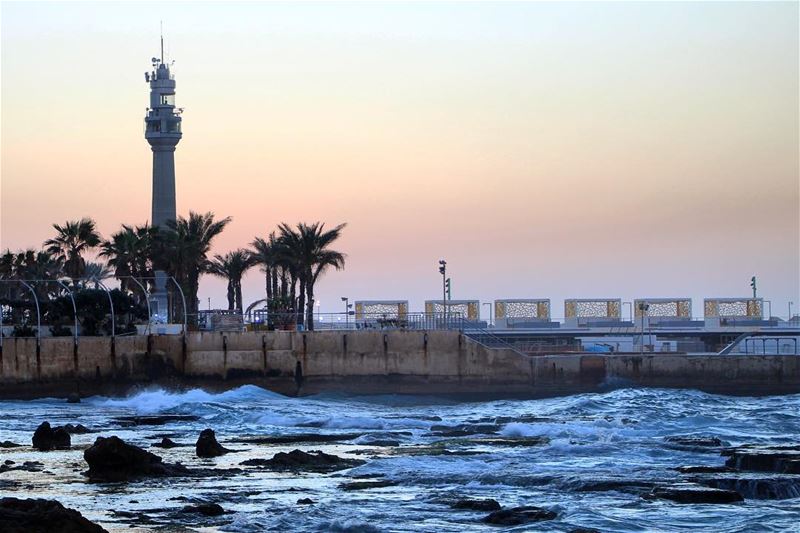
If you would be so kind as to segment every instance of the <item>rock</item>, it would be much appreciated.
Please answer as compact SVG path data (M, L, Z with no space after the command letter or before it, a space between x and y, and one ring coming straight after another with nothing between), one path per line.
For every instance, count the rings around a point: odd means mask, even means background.
M42 472L44 465L43 463L36 461L25 461L20 465L14 466L16 463L13 461L6 460L3 465L0 465L0 473L10 471Z
M681 473L688 474L718 473L734 472L735 469L725 466L709 466L701 465L699 466L684 466L675 468L675 470Z
M689 485L682 486L656 487L648 494L644 496L647 499L664 499L683 504L727 504L740 502L744 500L741 494L735 491Z
M10 441L6 440L7 441L0 442L0 448L12 448L21 447L24 445L14 443Z
M360 481L343 483L339 485L339 488L345 491L350 491L365 490L375 488L379 488L397 485L397 482L386 480L377 480L375 481Z
M113 419L114 422L124 427L147 425L163 425L169 422L186 421L196 421L200 419L200 416L190 415L160 415L158 416L126 416Z
M531 522L547 520L551 520L557 517L555 512L545 509L533 506L522 506L496 511L491 513L481 520L485 523L495 525L503 525L508 526L519 525Z
M105 529L91 522L85 518L77 511L63 507L59 502L53 500L35 499L1 498L0 503L0 531L7 533L107 533Z
M32 443L33 447L40 451L47 451L55 449L69 449L71 445L70 435L64 428L60 427L51 428L49 422L45 421L37 428L32 438Z
M716 477L698 480L701 484L716 488L735 491L748 499L771 499L778 500L800 498L800 478L793 476L759 477L746 476L740 477Z
M461 499L452 503L451 507L455 509L462 509L478 511L496 511L501 509L501 505L494 499Z
M184 507L181 511L183 513L195 513L200 514L206 516L219 516L225 513L224 509L218 504L211 503L209 504L200 504L192 506L188 506Z
M723 450L721 455L728 456L725 465L738 470L770 472L793 474L800 474L800 450L795 447L770 447L750 448L746 447Z
M340 434L312 434L305 434L285 435L261 437L254 437L236 440L235 442L250 444L284 444L307 443L316 443L337 442L353 440L364 435L360 433Z
M308 498L297 499L297 504L300 505L312 505L315 503L312 499Z
M365 464L364 460L342 458L319 451L308 453L296 449L288 453L280 452L274 455L272 459L254 459L243 461L240 465L266 467L273 470L290 471L307 471L323 473L346 469Z
M550 440L549 437L543 436L534 436L532 437L492 437L465 439L466 444L467 443L489 446L505 446L514 447L541 446L549 444Z
M667 436L664 440L676 447L698 449L719 448L723 446L722 442L719 438L704 436Z
M158 477L184 475L188 475L191 471L182 465L162 463L161 457L129 444L114 435L110 437L98 437L93 445L84 451L84 458L89 465L89 470L84 474L94 481L125 481L132 478L153 476Z
M232 451L225 448L217 442L214 431L211 429L206 429L201 432L196 445L196 454L198 457L205 458L215 457L223 455Z
M457 426L435 425L431 426L430 430L433 435L444 437L458 437L479 434L495 434L503 427L502 424L463 424Z
M70 394L69 394L66 400L67 403L72 403L72 404L76 403L80 403L81 399L79 394L77 393L72 393Z
M157 447L166 449L170 448L179 447L180 445L176 443L169 438L167 437L163 437L160 443L156 443L152 446Z
M67 424L61 427L70 434L83 434L92 433L93 431L81 424Z

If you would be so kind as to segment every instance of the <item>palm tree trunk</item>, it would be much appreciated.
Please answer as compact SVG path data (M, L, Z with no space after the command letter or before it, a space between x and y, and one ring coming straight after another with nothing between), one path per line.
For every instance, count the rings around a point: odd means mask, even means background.
M235 287L236 309L240 311L244 310L243 304L243 300L241 282L241 278L236 280Z
M229 278L227 285L227 292L228 310L232 312L235 308L235 294L234 281Z
M314 307L314 285L313 281L309 281L306 287L308 298L307 305L307 313L306 326L309 331L313 331L314 327L313 313Z
M272 300L272 279L271 268L267 266L265 269L265 281L266 297L268 302Z
M298 324L303 325L304 321L304 316L306 289L305 280L302 276L300 279L299 294L299 300L295 309L295 311L297 314L297 318Z

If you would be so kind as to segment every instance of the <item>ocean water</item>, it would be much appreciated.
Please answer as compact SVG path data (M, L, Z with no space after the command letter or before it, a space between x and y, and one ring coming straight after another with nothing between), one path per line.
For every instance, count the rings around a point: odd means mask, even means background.
M124 398L93 397L71 405L60 399L0 402L0 441L10 440L28 447L0 450L0 460L44 462L43 472L0 472L0 496L55 498L111 531L310 531L329 532L416 531L449 532L498 530L480 521L488 513L452 509L448 502L458 498L493 498L506 507L533 505L556 511L556 520L511 527L508 531L570 531L578 527L617 532L711 531L715 532L800 531L800 498L752 499L729 505L683 505L661 500L649 500L624 489L624 483L677 483L687 478L673 469L685 465L724 465L719 450L677 446L664 439L669 436L718 437L726 445L800 445L800 395L758 398L717 396L689 390L627 389L604 393L525 401L460 402L433 397L324 395L291 399L250 385L217 394L194 389L182 393L148 389ZM244 468L244 473L197 479L154 479L108 484L89 483L84 476L83 450L98 436L111 435L150 450L167 461L219 469L237 467L244 459L269 458L278 451L315 450L367 461L362 466L329 474L274 472ZM82 423L96 432L72 436L73 450L38 453L29 447L34 428L46 419L53 425ZM246 437L309 434L346 434L343 442L254 445L233 442ZM239 451L212 459L197 459L193 446L201 429L213 427L221 444ZM161 426L122 427L114 417L158 414L198 415L201 420L172 422ZM218 502L228 513L218 517L198 517L177 512L191 502ZM354 480L387 480L396 485L357 491L344 491L339 485ZM164 450L149 447L164 435L189 446ZM299 498L312 498L314 505L297 505ZM547 438L539 445L527 437Z

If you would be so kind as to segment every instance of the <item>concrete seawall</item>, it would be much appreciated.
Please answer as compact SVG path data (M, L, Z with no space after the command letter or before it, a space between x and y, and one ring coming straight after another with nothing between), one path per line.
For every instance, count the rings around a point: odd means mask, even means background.
M754 395L800 393L800 355L689 355L685 354L607 355L591 354L528 356L506 349L487 348L454 331L351 331L347 332L310 332L192 333L184 336L135 336L111 338L83 337L76 345L71 338L4 339L0 362L0 398L27 398L70 394L124 394L132 389L154 385L175 388L201 386L219 390L250 383L285 394L313 394L329 390L363 394L394 393L496 397L542 397L603 390L623 386L690 388L725 394Z

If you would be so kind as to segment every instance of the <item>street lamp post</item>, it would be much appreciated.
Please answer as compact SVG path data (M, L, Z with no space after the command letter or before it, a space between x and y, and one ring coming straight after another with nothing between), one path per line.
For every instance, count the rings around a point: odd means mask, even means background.
M644 327L645 319L645 315L649 308L649 304L645 303L639 303L639 309L641 312L641 337L640 350L640 354L643 355L644 351L644 339L645 325Z
M792 308L793 302L791 301L788 302L789 314L789 321L793 320L792 319Z
M445 327L447 323L447 311L446 288L446 261L442 259L439 262L439 271L442 276L442 283L443 297L442 301L443 307L443 312Z
M350 309L352 308L352 304L349 303L349 298L347 297L341 297L341 299L345 304L346 328L347 327L349 327L349 321Z

